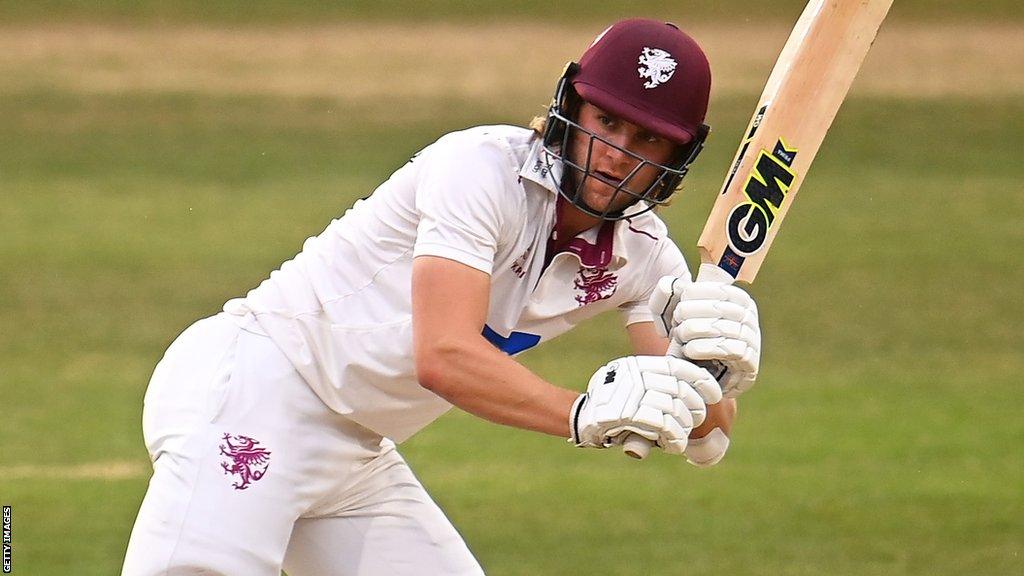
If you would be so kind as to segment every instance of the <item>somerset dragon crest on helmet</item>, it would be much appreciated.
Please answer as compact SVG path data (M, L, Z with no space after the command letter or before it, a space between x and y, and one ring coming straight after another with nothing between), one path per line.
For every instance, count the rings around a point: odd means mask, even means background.
M670 53L660 49L645 47L638 61L639 65L638 72L641 78L649 80L643 86L648 89L655 88L671 79L677 65L676 61L672 58Z

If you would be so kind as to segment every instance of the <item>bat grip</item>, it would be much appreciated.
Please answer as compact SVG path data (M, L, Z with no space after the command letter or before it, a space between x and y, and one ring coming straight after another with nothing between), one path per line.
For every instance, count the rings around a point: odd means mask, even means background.
M730 274L720 267L714 264L708 263L702 263L699 268L696 282L714 282L726 284L731 284L735 282L735 278Z
M653 442L644 437L629 431L623 442L623 450L627 456L635 459L642 460L646 458L654 446ZM697 278L697 282L714 282L732 284L736 279L723 269L716 265L708 263L701 263ZM666 355L683 358L682 346L672 339Z
M626 455L634 459L643 460L648 456L655 443L642 436L633 432L628 432L623 444L623 450Z

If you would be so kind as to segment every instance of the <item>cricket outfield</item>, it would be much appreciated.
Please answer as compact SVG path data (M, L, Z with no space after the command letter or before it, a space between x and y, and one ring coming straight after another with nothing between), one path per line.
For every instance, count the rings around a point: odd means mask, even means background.
M612 453L574 451L557 439L501 428L454 411L404 445L402 451L491 574L959 575L1020 573L1024 568L1024 426L1020 389L1024 364L1021 303L1024 195L1018 153L1024 117L1024 12L1013 3L989 2L980 14L951 2L936 14L898 0L822 148L752 291L761 309L765 343L760 382L742 401L732 449L723 464L705 472L660 454L640 463ZM562 64L580 52L602 23L547 19L539 2L509 23L494 24L484 13L416 20L307 16L239 22L211 13L200 23L178 13L115 15L117 2L100 2L98 16L67 7L52 20L23 6L0 31L0 397L0 504L12 506L13 574L116 574L149 473L140 427L142 395L153 366L178 331L253 286L420 148L444 132L481 123L524 123L548 102ZM665 217L692 264L695 242L761 88L798 12L798 6L764 24L710 9L688 28L706 45L715 74L709 146ZM528 365L558 384L581 389L596 365L628 350L612 315L524 356Z

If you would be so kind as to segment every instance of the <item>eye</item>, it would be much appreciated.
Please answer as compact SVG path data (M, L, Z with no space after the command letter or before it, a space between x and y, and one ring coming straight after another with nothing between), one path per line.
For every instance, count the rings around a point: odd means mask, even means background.
M598 121L604 126L611 126L614 122L609 116L602 114L598 116Z
M644 137L644 141L648 144L653 144L651 145L657 144L661 142L661 138L652 134L648 134Z

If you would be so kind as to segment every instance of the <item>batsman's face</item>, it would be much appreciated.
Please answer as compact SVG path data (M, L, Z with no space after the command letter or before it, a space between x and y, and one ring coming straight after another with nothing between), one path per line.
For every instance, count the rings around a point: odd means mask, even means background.
M651 133L645 129L615 116L587 102L583 102L578 113L577 121L582 127L604 140L593 139L587 134L575 129L571 140L570 159L579 166L586 166L589 151L591 177L585 178L580 194L585 203L594 210L615 212L624 209L636 201L634 196L620 192L616 195L616 188L620 186L636 195L642 195L662 172L659 168L646 164L630 177L633 172L641 162L640 158L659 164L668 164L677 148L675 143Z

